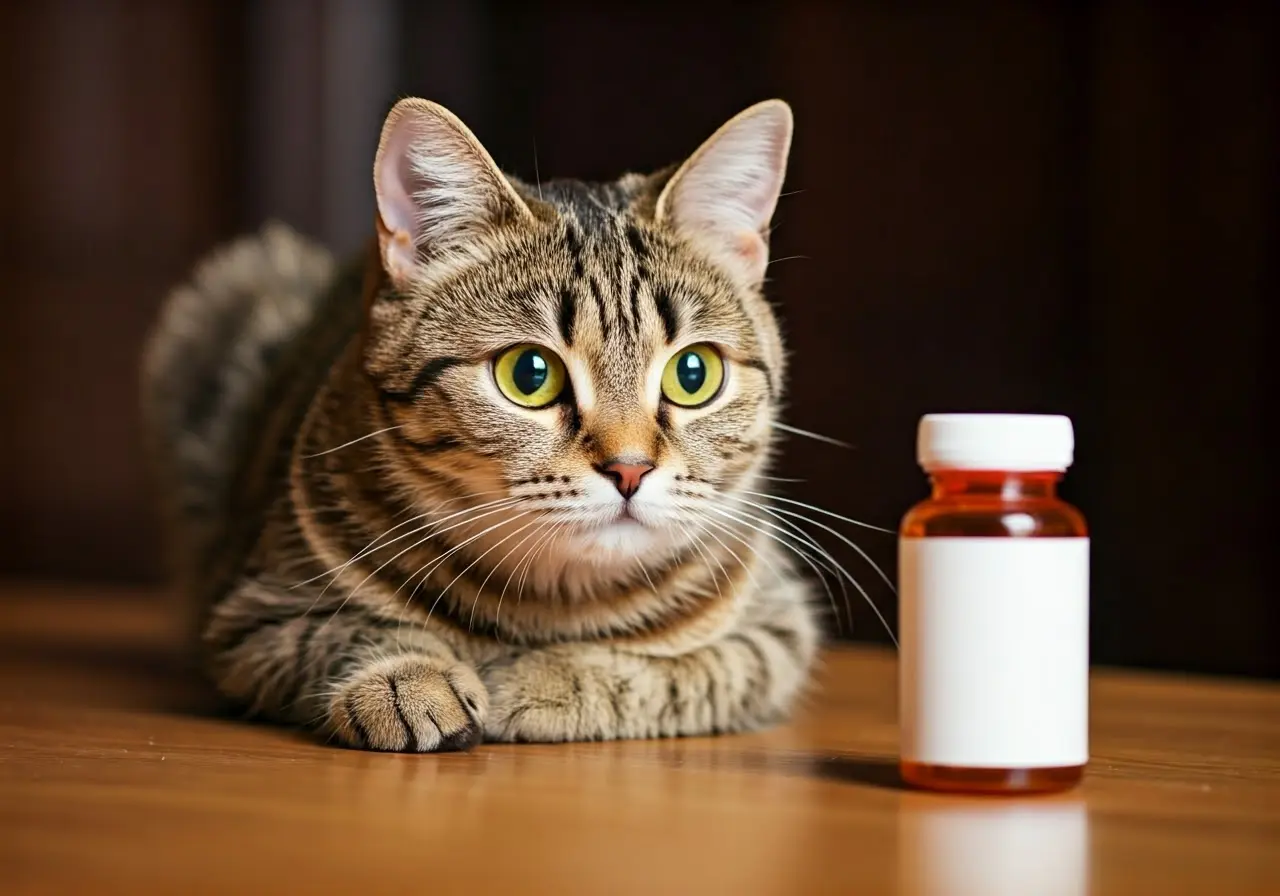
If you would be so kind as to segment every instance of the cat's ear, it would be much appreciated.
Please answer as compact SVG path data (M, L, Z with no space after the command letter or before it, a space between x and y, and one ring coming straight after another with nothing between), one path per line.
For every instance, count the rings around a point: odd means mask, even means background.
M386 118L375 158L374 171L378 234L383 266L394 284L401 285L411 279L418 264L498 225L533 216L482 145L459 119L443 107L422 99L408 98L397 102Z
M793 129L793 116L788 104L780 100L767 100L748 108L723 125L681 166L663 189L656 206L656 220L669 224L688 239L702 245L754 285L763 280L768 258L768 229L783 184Z

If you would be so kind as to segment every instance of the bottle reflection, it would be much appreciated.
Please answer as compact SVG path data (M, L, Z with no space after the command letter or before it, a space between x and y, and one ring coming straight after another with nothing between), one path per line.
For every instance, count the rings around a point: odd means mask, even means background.
M1011 803L962 800L926 801L904 805L900 814L899 869L901 891L916 896L1083 896L1089 892L1089 820L1082 800L1069 799Z

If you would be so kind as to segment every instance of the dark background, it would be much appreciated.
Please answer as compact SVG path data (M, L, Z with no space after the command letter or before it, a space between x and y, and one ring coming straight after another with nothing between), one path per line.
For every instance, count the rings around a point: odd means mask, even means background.
M778 474L806 478L787 493L889 528L926 490L914 460L914 424L925 411L996 410L1070 413L1077 425L1077 462L1064 489L1093 525L1093 652L1098 662L1273 676L1280 674L1279 596L1263 562L1274 518L1276 469L1262 443L1263 397L1274 381L1269 307L1277 300L1277 40L1268 3L554 3L230 0L14 0L0 5L0 290L0 576L154 583L159 575L157 539L138 451L135 370L141 338L165 291L213 244L276 214L339 249L355 247L371 228L370 164L382 115L398 95L419 94L451 106L514 174L604 177L679 160L742 106L773 95L790 100L798 117L792 164L775 236L772 293L781 307L795 361L788 422L851 442L851 451L794 438ZM894 565L894 538L844 527L887 569ZM890 613L893 599L848 549L837 552ZM855 638L884 641L872 616L860 607L852 620Z

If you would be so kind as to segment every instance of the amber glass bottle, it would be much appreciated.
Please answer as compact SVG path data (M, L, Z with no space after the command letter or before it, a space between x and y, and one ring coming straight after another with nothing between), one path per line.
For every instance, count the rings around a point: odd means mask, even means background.
M1044 415L950 414L924 416L918 431L918 458L932 482L932 495L908 512L900 527L900 682L901 772L905 782L922 788L968 792L1019 793L1067 789L1080 781L1088 759L1089 540L1083 516L1056 495L1057 484L1073 459L1074 435L1069 418Z

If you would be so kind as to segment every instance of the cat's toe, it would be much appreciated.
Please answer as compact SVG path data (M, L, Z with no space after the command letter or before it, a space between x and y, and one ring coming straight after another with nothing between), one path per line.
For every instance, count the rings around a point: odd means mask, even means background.
M577 667L551 651L530 653L513 663L485 671L485 681L492 695L493 705L486 722L486 739L493 741L522 742L557 742L611 737L616 726L615 708L594 670Z
M474 671L464 664L447 665L426 656L400 656L378 661L368 666L339 688L329 706L330 728L337 737L350 746L383 751L416 752L437 752L469 749L481 740L488 708L488 694Z

